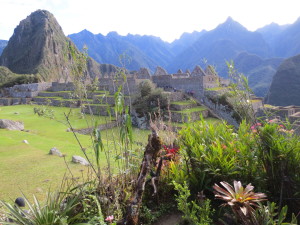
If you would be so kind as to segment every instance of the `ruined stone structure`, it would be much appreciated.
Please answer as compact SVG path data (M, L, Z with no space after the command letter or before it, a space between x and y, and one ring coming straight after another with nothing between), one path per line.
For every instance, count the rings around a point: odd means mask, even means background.
M200 66L196 66L191 74L189 70L184 73L180 69L174 74L168 74L164 68L158 66L153 76L151 77L153 82L159 87L167 89L172 89L175 91L181 91L194 94L193 95L200 98L204 93L204 89L218 87L226 82L221 78L213 71L212 67L208 66L204 72Z
M148 68L140 68L140 70L138 71L136 75L138 79L151 79L151 74Z
M264 108L264 111L260 111L260 116L265 116L267 111L268 116L269 115L271 115L270 119L272 119L274 123L275 122L285 121L288 119L289 122L292 126L293 131L294 129L294 133L300 135L300 106L291 105L289 106L269 106Z
M196 66L192 73L188 69L185 73L180 69L175 74L168 74L164 68L158 66L153 76L147 68L141 68L139 71L132 74L128 74L126 80L126 84L123 84L123 95L131 95L137 92L139 83L143 80L146 79L152 80L158 87L161 87L168 91L176 92L180 91L191 94L196 97L202 97L204 93L204 88L212 88L224 85L225 81L218 76L214 71L212 67L208 66L204 72L200 66ZM48 91L53 92L74 91L75 85L71 82L62 83L56 82L50 83L42 83L30 84L16 85L13 87L4 89L1 94L2 100L0 98L0 104L4 105L17 104L22 104L26 103L39 94L39 92ZM119 86L125 81L121 78L117 80L115 75L111 75L110 77L100 77L98 86L100 90L108 91L111 96L117 91ZM47 95L47 93L43 93L43 95Z

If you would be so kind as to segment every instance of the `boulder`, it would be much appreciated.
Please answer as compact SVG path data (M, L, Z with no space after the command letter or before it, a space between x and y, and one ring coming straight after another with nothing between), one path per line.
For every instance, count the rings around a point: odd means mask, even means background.
M61 157L64 155L55 147L54 147L50 149L49 154L51 155L55 155Z
M0 119L0 128L4 129L13 130L22 130L20 131L24 130L24 126L23 122L15 121L4 119Z
M87 166L89 165L89 162L84 158L80 156L74 156L76 155L72 156L72 162Z

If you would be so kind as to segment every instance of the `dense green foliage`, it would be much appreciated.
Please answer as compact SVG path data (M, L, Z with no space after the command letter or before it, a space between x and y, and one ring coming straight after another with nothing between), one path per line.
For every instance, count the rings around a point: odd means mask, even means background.
M300 168L300 147L299 136L293 134L293 131L285 128L283 124L276 124L271 122L259 123L252 126L252 127L244 122L240 124L240 128L236 131L231 127L225 124L220 124L217 126L209 125L204 121L192 124L181 130L179 134L180 153L182 157L180 162L175 162L171 164L171 170L174 180L178 183L182 184L187 181L191 191L195 194L203 190L209 195L211 195L211 188L214 183L218 183L222 181L226 181L230 183L235 180L239 180L246 184L251 183L260 191L266 193L268 200L277 202L279 206L288 205L289 209L298 214L299 202L295 199L299 198L300 178L299 174Z
M145 81L139 84L139 92L133 103L133 105L137 113L141 116L145 116L149 118L149 116L154 116L155 113L162 113L162 115L165 113L168 107L168 103L167 96L162 92L164 91L160 88L156 88L152 82L150 81Z
M16 74L12 72L7 68L2 66L0 66L0 88L9 87L11 87L18 84L22 84L33 83L38 82L38 78L36 75L22 74Z

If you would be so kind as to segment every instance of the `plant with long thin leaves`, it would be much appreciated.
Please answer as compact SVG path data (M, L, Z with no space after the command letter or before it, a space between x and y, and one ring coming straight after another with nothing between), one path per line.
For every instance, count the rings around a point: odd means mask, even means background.
M226 207L226 205L230 206L238 221L239 221L243 224L252 224L253 217L255 210L255 208L259 207L258 202L264 201L267 196L263 193L257 193L253 192L254 187L250 183L244 188L240 181L234 181L234 186L224 181L219 183L225 188L223 188L216 184L213 187L216 192L215 197L227 202L221 205Z
M0 200L0 205L2 205L5 210L5 214L11 222L0 221L1 223L6 224L32 225L64 225L71 224L77 220L80 216L80 214L74 215L73 211L79 202L79 195L75 195L70 198L66 198L67 193L57 192L47 194L46 203L41 203L34 195L33 198L34 202L32 205L26 196L23 196L25 201L29 208L29 211L22 210L21 208L16 205L12 205L9 203Z

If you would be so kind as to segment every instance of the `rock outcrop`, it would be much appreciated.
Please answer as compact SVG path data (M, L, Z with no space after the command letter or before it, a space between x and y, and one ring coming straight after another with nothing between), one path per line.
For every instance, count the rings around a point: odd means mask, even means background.
M73 76L76 73L84 74L86 78L93 78L100 75L100 65L90 58L86 60L82 53L80 53L76 47L63 33L62 29L53 15L49 12L45 10L37 10L29 15L26 19L22 20L19 25L15 28L13 36L10 39L0 58L0 65L7 67L13 72L19 74L37 74L39 79L42 81L58 81L63 82L75 80ZM87 71L81 71L80 68L84 68L87 62Z
M24 130L24 126L23 122L10 120L4 119L0 119L0 129L17 130L22 130L20 131Z

